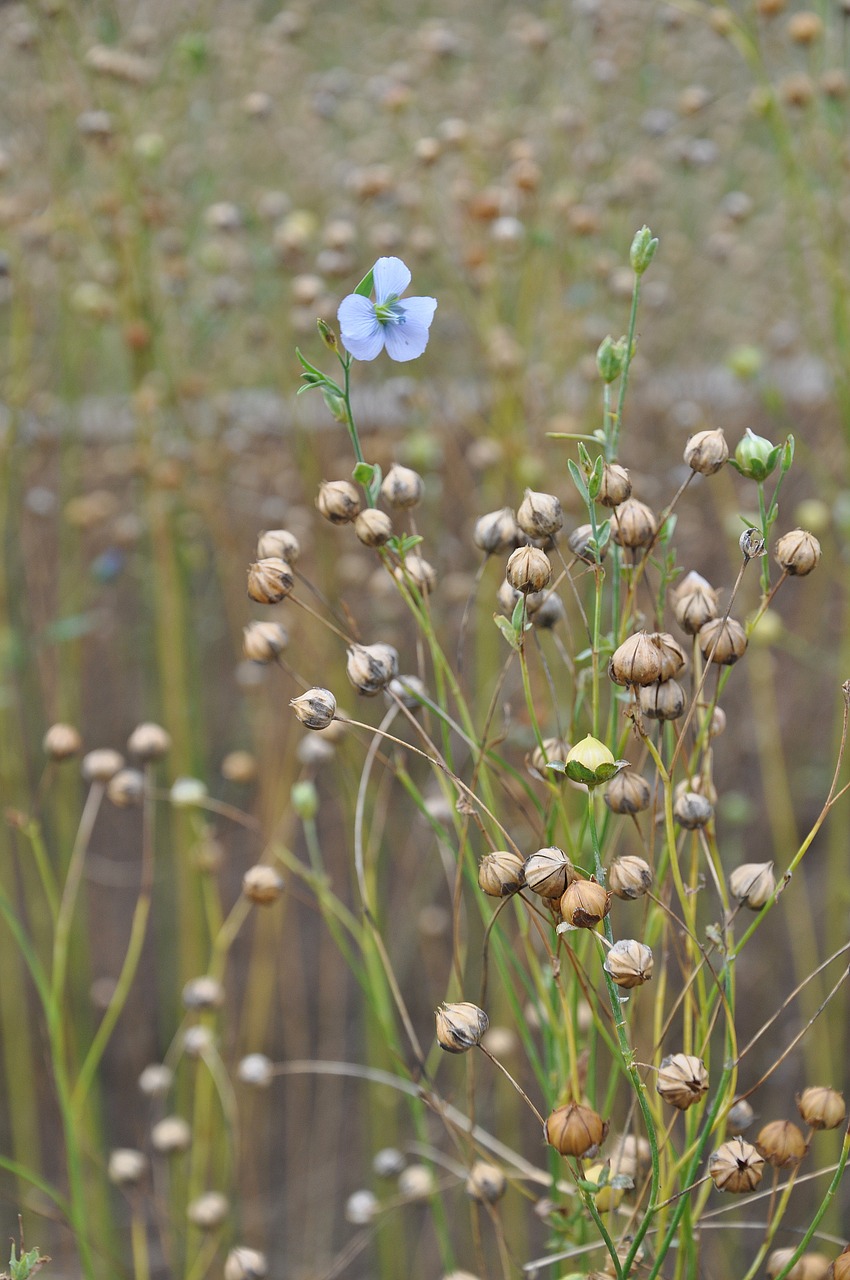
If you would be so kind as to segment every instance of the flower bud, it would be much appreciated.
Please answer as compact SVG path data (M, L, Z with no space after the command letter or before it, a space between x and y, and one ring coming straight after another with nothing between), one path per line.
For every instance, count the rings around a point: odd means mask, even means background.
M220 1192L207 1192L190 1202L186 1209L188 1221L200 1230L209 1231L215 1230L222 1225L226 1218L230 1208L229 1202L226 1196Z
M268 1273L268 1267L265 1255L260 1251L242 1246L237 1246L228 1253L224 1267L224 1280L264 1280Z
M777 542L774 555L776 561L789 575L804 576L816 569L821 557L821 547L817 539L810 533L801 529L796 529L782 536Z
M614 652L609 662L608 673L612 681L622 686L640 686L653 684L660 679L663 665L661 650L657 635L639 631L626 639Z
M572 554L587 563L593 564L597 563L597 555L590 545L593 541L593 525L585 524L576 528L568 537L568 545ZM603 546L600 558L604 559L608 550L607 541Z
M781 446L774 446L768 439L755 435L748 427L735 452L734 464L741 475L758 482L765 480L775 468L781 451Z
M255 864L245 872L242 882L242 891L245 897L257 905L269 905L279 900L284 888L284 883L282 878L274 868L266 864Z
M414 470L398 465L393 465L388 472L381 486L381 495L392 507L407 509L414 507L421 501L424 490L424 483L421 476Z
M399 583L411 585L423 595L429 594L436 587L437 577L436 572L431 564L417 554L407 554L403 563L394 568L394 577Z
M504 1173L501 1168L485 1161L479 1160L473 1164L466 1181L465 1188L467 1196L476 1202L492 1204L498 1201L505 1193L507 1186L507 1181Z
M610 911L611 894L592 877L587 880L575 879L567 887L560 901L560 910L564 921L576 928L595 928Z
M59 762L72 758L80 753L83 745L81 736L76 728L68 724L56 723L49 727L44 736L42 746L46 755L54 761Z
M341 480L320 483L316 506L322 516L330 522L337 525L353 522L360 513L362 507L361 498L358 490L352 482Z
M705 624L698 632L698 641L703 656L717 665L734 665L744 654L747 647L747 637L743 627L734 619L730 617L725 620L718 618Z
M610 948L603 966L617 985L624 989L631 989L643 984L653 976L653 956L650 947L635 940L628 939L618 941Z
M573 1102L551 1111L544 1125L544 1140L563 1156L578 1158L593 1157L606 1136L608 1126L597 1112L580 1103Z
M524 594L541 591L548 583L551 577L551 567L549 559L543 551L533 546L522 546L514 550L508 560L506 570L507 581L515 589Z
M157 1153L168 1156L185 1152L191 1144L191 1128L184 1118L177 1116L167 1116L152 1126L151 1133L151 1145Z
M384 546L393 535L393 528L392 521L389 515L377 508L371 507L362 511L356 518L354 522L354 531L360 542L367 547L374 548Z
M647 809L651 802L651 787L645 778L628 768L619 773L609 782L604 796L605 802L611 811L620 814L632 815Z
M525 882L532 891L545 898L552 899L560 899L571 882L577 878L575 870L570 860L562 850L554 846L541 849L527 857L524 866Z
M288 563L276 557L270 557L253 563L248 569L248 595L254 602L265 605L278 604L290 594L294 585L294 578Z
M758 1186L762 1177L764 1160L755 1148L739 1136L724 1143L710 1156L708 1164L710 1176L719 1190L737 1194L750 1192Z
M642 714L651 719L670 721L679 718L683 713L685 705L685 692L676 680L670 680L641 687L639 691L639 705Z
M237 1076L241 1082L257 1088L267 1088L271 1085L274 1075L274 1064L265 1054L259 1053L246 1054L240 1061L237 1068Z
M473 541L476 546L487 554L503 553L513 550L525 540L519 527L513 509L506 507L499 510L485 514L476 521L473 532Z
M607 746L591 735L590 734L573 746L567 754L565 769L567 777L572 781L590 787L594 787L608 781L621 769L626 767L627 762L614 760L613 754Z
M662 1061L657 1075L656 1088L661 1097L679 1110L686 1110L701 1099L708 1089L708 1073L702 1060L695 1056L682 1053L666 1056Z
M116 750L106 748L89 751L83 758L81 766L82 775L85 780L91 782L108 783L113 776L121 770L124 764L124 758Z
M273 622L252 621L243 628L243 655L247 660L265 664L274 662L289 643L288 633L282 624Z
M745 1098L735 1103L730 1109L727 1115L727 1131L733 1136L743 1133L754 1121L754 1112L752 1106Z
M630 250L630 265L637 276L642 276L649 266L657 250L659 242L657 237L653 237L649 228L644 225L634 236Z
M775 1168L783 1168L798 1164L806 1155L808 1148L804 1135L798 1126L788 1120L776 1120L762 1127L756 1139L756 1146L760 1154Z
M441 1048L448 1052L457 1054L466 1052L479 1044L489 1025L489 1019L485 1011L470 1002L444 1003L435 1011L436 1025L436 1038Z
M526 489L524 499L517 511L516 519L519 526L529 538L542 539L551 537L561 529L563 524L563 515L560 501L555 495Z
M674 616L680 627L689 635L696 635L703 626L717 617L717 608L718 592L700 575L691 571L672 594L672 604Z
M820 1086L810 1086L796 1097L797 1108L805 1123L815 1130L834 1129L843 1123L846 1117L846 1110L843 1095L830 1087Z
M300 543L296 536L288 530L282 529L261 531L258 539L257 548L257 559L276 558L282 559L291 566L295 564L300 554Z
M499 897L509 896L523 887L523 861L519 854L509 851L496 851L484 856L479 863L478 882L481 889L490 896Z
M299 721L308 728L314 730L322 730L328 727L335 718L337 707L336 699L331 691L323 687L313 687L297 698L290 701L290 705L293 709Z
M132 769L122 769L111 778L107 786L107 795L110 801L117 807L121 808L130 807L140 803L144 796L145 784L144 775L140 770Z
M714 474L720 470L729 457L729 450L722 429L699 431L687 441L684 453L684 462L696 473L709 476Z
M222 983L207 974L189 981L185 984L182 993L182 1002L186 1009L196 1011L209 1011L219 1008L224 1000L224 991Z
M673 809L673 816L680 826L688 830L694 830L704 827L711 821L714 812L712 804L707 797L696 791L685 790L676 798Z
M776 882L773 870L773 862L753 864L744 864L732 871L729 877L729 889L732 896L742 905L756 911L764 907L774 894L776 887Z
M655 515L648 506L631 496L615 509L612 519L611 536L618 546L633 549L645 546L652 542L655 536L657 524Z
M597 369L604 382L609 384L615 381L622 373L626 352L626 343L622 340L615 342L609 334L598 347L596 357Z
M171 737L163 727L155 723L147 722L138 725L131 733L127 743L128 751L137 758L144 762L150 762L160 759L167 754L171 747Z
M623 467L615 463L603 463L600 487L597 496L597 501L604 506L610 508L617 508L630 497L632 488L629 472Z
M138 1150L126 1148L117 1148L110 1153L107 1171L109 1180L116 1185L126 1187L136 1186L143 1178L147 1169L147 1160L144 1154Z
M349 680L362 696L375 696L383 690L398 673L398 654L395 648L385 643L377 643L368 646L353 644L348 650L346 670Z
M616 859L611 863L607 876L608 887L621 900L634 900L646 894L652 886L653 874L649 864L641 857L634 855L626 855Z

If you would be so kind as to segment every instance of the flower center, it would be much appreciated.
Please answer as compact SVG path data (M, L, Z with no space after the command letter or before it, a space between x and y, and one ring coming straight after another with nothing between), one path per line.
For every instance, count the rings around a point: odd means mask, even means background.
M391 295L381 303L375 303L375 316L379 323L383 325L404 323L404 314L397 295Z

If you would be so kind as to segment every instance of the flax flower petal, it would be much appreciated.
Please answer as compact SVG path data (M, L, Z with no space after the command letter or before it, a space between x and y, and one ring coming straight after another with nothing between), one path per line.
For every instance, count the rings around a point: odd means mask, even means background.
M375 264L373 270L373 278L376 301L379 306L391 298L398 298L411 283L411 273L402 260L396 257L381 257Z
M344 299L340 305L337 315L340 326L342 344L355 359L367 361L375 359L384 347L385 331L376 317L374 303L357 294L351 294Z

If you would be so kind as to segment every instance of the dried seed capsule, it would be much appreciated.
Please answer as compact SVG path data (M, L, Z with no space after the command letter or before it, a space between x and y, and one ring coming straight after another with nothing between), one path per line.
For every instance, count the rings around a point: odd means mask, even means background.
M308 690L297 698L289 702L300 722L308 728L314 730L322 730L328 727L335 718L337 707L336 699L330 690L322 687L315 687Z
M354 484L348 481L341 481L320 482L316 506L322 516L330 522L336 525L353 522L360 513L362 508L361 498L358 490Z
M436 585L437 579L436 572L431 564L417 554L409 554L405 557L403 565L397 565L393 572L397 582L404 584L412 584L422 595L426 595L432 591Z
M798 1126L788 1120L776 1120L762 1127L756 1139L756 1146L760 1154L775 1168L782 1168L798 1164L806 1155L808 1148L804 1135Z
M668 1102L679 1110L685 1110L701 1099L708 1089L708 1074L705 1066L701 1059L695 1056L682 1053L666 1056L662 1061L658 1073L656 1085L657 1092Z
M850 1245L847 1245L842 1252L832 1263L827 1273L827 1280L850 1280Z
M476 1202L492 1204L498 1201L505 1193L507 1186L507 1182L504 1172L497 1166L479 1159L473 1164L466 1181L465 1188L467 1196Z
M360 542L367 547L374 548L384 546L393 535L393 526L390 516L377 508L367 508L358 515L354 522L354 531Z
M623 1134L614 1142L609 1159L613 1177L619 1175L636 1179L642 1170L649 1166L651 1159L651 1149L648 1140L644 1137L639 1137L629 1134Z
M525 882L532 891L545 898L552 899L561 898L569 884L576 878L576 872L570 860L562 850L556 847L545 847L530 855L526 860L524 866Z
M610 911L611 894L592 877L587 880L576 879L569 884L560 901L560 909L563 920L577 928L595 928Z
M766 554L766 545L765 540L760 530L756 528L748 528L740 535L739 545L744 557L748 560L760 557Z
M565 763L570 749L570 744L560 738L548 738L543 740L542 748L537 746L527 761L530 767L549 780L556 781L562 774L547 767L549 763Z
M755 1148L739 1136L724 1143L709 1158L708 1166L710 1176L719 1190L737 1194L750 1192L758 1186L762 1177L764 1160Z
M717 617L718 592L700 575L691 571L672 594L672 604L674 616L678 624L688 635L696 635L704 625Z
M631 989L644 983L652 977L654 963L651 948L635 940L627 939L616 942L609 950L603 966L617 985L624 989Z
M473 541L476 546L487 554L503 553L513 550L524 541L524 536L517 523L514 511L509 506L499 510L485 514L476 521L473 532Z
M804 576L816 569L821 557L821 547L817 539L810 533L801 529L797 529L783 535L777 542L774 555L777 563L788 573L795 576Z
M551 1111L544 1125L544 1140L563 1156L578 1158L593 1157L606 1136L608 1126L597 1112L580 1103L574 1102Z
M590 545L593 540L593 525L585 524L576 528L568 537L568 545L572 554L585 562L593 564L597 562L597 557ZM601 558L607 556L608 542L602 547Z
M415 711L421 708L428 698L427 686L418 676L405 674L394 678L389 684L385 692L385 697L389 704L397 699L406 708L411 711Z
M634 549L650 544L655 536L657 524L655 515L647 505L631 497L615 509L612 519L611 536L616 543L622 547Z
M220 1227L226 1218L230 1207L227 1197L220 1192L207 1192L190 1202L186 1209L188 1221L201 1230L212 1231Z
M608 871L607 883L611 891L621 900L633 900L641 897L650 890L653 880L653 875L650 866L643 858L633 855L626 855L613 861Z
M651 803L651 787L645 778L629 769L619 773L608 784L604 797L606 804L612 812L631 815L646 810Z
M300 543L296 536L288 530L282 529L275 529L261 532L258 539L257 548L257 559L278 558L283 560L290 565L294 565L300 554Z
M83 744L81 736L76 728L68 724L56 723L49 727L44 736L42 745L45 753L53 760L57 762L69 759L77 755L82 749Z
M597 497L598 502L608 508L617 508L630 497L632 488L629 472L623 467L615 463L603 463L600 487Z
M622 686L640 686L653 684L660 679L663 665L661 649L656 636L639 631L626 639L614 652L609 662L608 673L612 681Z
M688 830L695 830L703 827L711 821L714 812L712 804L706 797L695 791L683 791L676 799L673 809L674 818L681 826Z
M221 776L226 780L242 785L248 784L256 778L258 771L258 763L256 758L251 752L244 750L236 750L229 753L222 759L220 767Z
M684 650L677 640L670 633L655 633L653 638L661 654L662 666L660 680L664 682L677 678L686 669L687 660Z
M490 896L499 897L509 896L522 888L524 883L523 870L523 861L519 854L509 851L496 851L484 856L479 863L478 882L481 889Z
M540 593L533 593L526 598L527 615L537 629L548 629L553 627L565 617L565 608L561 599L554 591L545 591Z
M124 758L119 752L108 748L89 751L83 758L81 765L82 776L87 781L91 782L108 783L113 776L121 770L124 764Z
M151 1133L151 1145L157 1153L168 1156L185 1152L191 1144L191 1128L184 1118L177 1116L167 1116L152 1126Z
M685 692L676 680L672 679L639 688L639 704L642 714L651 719L670 721L677 719L683 714L685 703Z
M267 1088L271 1085L274 1075L274 1063L263 1053L251 1053L241 1059L237 1068L237 1074L239 1081L257 1088Z
M242 882L242 891L245 897L257 905L269 905L279 900L284 888L284 883L282 878L274 868L266 864L256 864L245 872Z
M754 864L744 864L734 870L729 877L729 888L732 895L738 902L754 911L758 911L768 902L775 892L776 884L772 862Z
M268 1273L268 1266L266 1256L260 1251L242 1246L237 1246L228 1253L224 1267L224 1280L264 1280Z
M347 675L352 685L364 696L375 696L383 690L398 673L398 654L395 648L385 643L377 643L367 646L355 644L348 649L347 664Z
M687 441L684 453L684 462L696 473L709 476L720 470L729 457L729 449L722 429L699 431Z
M380 1213L380 1203L377 1197L371 1190L361 1189L351 1194L346 1201L345 1208L345 1219L354 1225L365 1226L373 1222Z
M217 1009L224 1003L224 989L220 981L208 975L203 975L186 983L182 992L182 1002L187 1010L206 1011Z
M405 1167L405 1155L397 1149L392 1147L385 1147L376 1152L372 1161L372 1169L376 1176L383 1179L398 1177Z
M141 1092L149 1097L162 1097L168 1094L173 1082L173 1071L163 1063L152 1063L145 1067L139 1076L138 1083Z
M107 796L115 806L121 808L130 807L140 803L144 796L145 784L144 775L141 771L134 769L122 769L111 778L107 786Z
M787 1247L771 1251L766 1263L766 1273L770 1280L783 1273L785 1280L825 1280L833 1274L830 1270L830 1259L825 1255L813 1252L802 1254L796 1263L787 1271L787 1265L796 1252L795 1247Z
M243 627L243 655L247 660L265 664L274 662L289 643L288 633L282 623L254 621Z
M560 501L555 495L526 489L524 499L517 511L516 519L519 526L529 538L544 539L551 537L561 529L563 524L563 515Z
M514 588L506 578L502 582L497 590L496 597L499 608L503 614L511 616L518 600L520 599L521 593ZM526 597L527 602L530 597Z
M843 1095L830 1087L822 1086L810 1086L797 1096L796 1101L798 1111L806 1124L817 1130L834 1129L843 1123L846 1117L846 1109Z
M752 1107L746 1099L742 1099L734 1104L730 1109L727 1116L727 1131L734 1136L743 1132L752 1124L754 1117L754 1112Z
M424 483L421 476L413 470L399 465L393 465L388 472L382 483L381 492L384 499L392 506L399 508L408 509L416 506L421 501L424 491Z
M435 1179L431 1168L422 1164L412 1164L402 1171L398 1179L398 1192L404 1198L413 1201L422 1201L427 1199L435 1192Z
M469 1002L444 1003L435 1011L436 1025L436 1038L441 1048L450 1053L463 1053L478 1045L489 1025L489 1019L484 1010Z
M280 558L272 557L255 562L249 566L247 591L250 598L257 603L265 605L278 604L288 596L294 587L294 577L288 564Z
M137 1186L147 1171L147 1159L143 1153L135 1149L123 1148L117 1148L110 1153L107 1171L109 1180L116 1185L127 1187Z
M129 736L127 746L130 753L144 762L150 762L160 759L166 755L171 747L171 738L168 732L160 725L151 722L147 722L138 725Z
M507 562L506 579L514 589L524 594L541 591L551 579L551 564L545 553L538 548L531 546L522 546L513 551Z

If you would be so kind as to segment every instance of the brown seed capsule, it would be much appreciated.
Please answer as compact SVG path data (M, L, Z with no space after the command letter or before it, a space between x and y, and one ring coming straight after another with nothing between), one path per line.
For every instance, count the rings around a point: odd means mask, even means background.
M151 1145L158 1154L167 1155L178 1154L187 1151L191 1143L191 1132L189 1124L180 1116L167 1116L154 1124L151 1130Z
M768 902L775 892L776 884L772 862L756 864L744 864L735 869L729 876L729 889L732 896L741 904L757 912Z
M644 859L635 855L627 855L613 860L608 871L607 883L611 891L621 900L634 900L646 894L652 886L653 876L650 866Z
M576 879L576 872L570 860L562 850L554 846L540 849L527 858L524 865L525 882L531 890L542 897L550 899L561 898L571 882Z
M658 1073L656 1085L657 1092L668 1102L679 1110L686 1110L701 1099L708 1089L708 1073L702 1060L695 1056L682 1053L666 1056L662 1061Z
M592 876L589 880L574 880L567 887L560 901L560 910L564 921L578 928L595 928L610 910L611 896Z
M729 450L722 430L717 429L698 432L687 441L684 453L684 461L694 472L707 476L713 475L720 470L729 457Z
M825 1255L813 1252L802 1254L798 1260L790 1269L786 1270L788 1264L797 1251L793 1246L771 1251L766 1263L766 1274L770 1280L782 1274L786 1280L825 1280L832 1275L830 1268L830 1259Z
M465 1188L467 1196L476 1202L492 1204L497 1202L505 1193L507 1186L507 1181L504 1173L501 1168L485 1161L479 1160L473 1164L466 1181Z
M506 579L513 588L524 594L541 591L551 579L551 564L544 551L532 546L522 546L513 551L507 562Z
M688 635L696 635L704 625L717 617L718 592L703 578L695 572L690 572L672 595L672 604L674 616L678 624Z
M742 1099L734 1104L730 1109L727 1116L727 1132L734 1136L743 1132L752 1124L754 1117L754 1112L752 1107L746 1099Z
M129 736L127 746L130 753L143 762L149 762L161 759L167 754L171 747L171 738L168 732L161 726L155 723L147 722L138 725Z
M647 505L631 497L617 507L612 518L611 536L616 543L622 547L634 549L648 545L655 537L657 524L655 515Z
M843 1095L830 1087L822 1086L810 1086L797 1096L796 1101L798 1111L806 1124L817 1130L834 1129L843 1123L846 1117L846 1109Z
M489 1025L489 1019L484 1010L469 1002L444 1003L435 1011L436 1027L436 1038L441 1048L448 1052L457 1054L466 1052L479 1044Z
M719 1190L736 1194L746 1193L755 1189L760 1183L763 1172L764 1160L755 1148L739 1136L724 1143L711 1155L708 1162L709 1174Z
M551 1111L544 1125L544 1140L563 1156L578 1158L593 1157L606 1136L608 1126L597 1112L582 1104L574 1102Z
M481 889L490 896L499 897L509 896L523 887L524 882L522 857L511 851L496 851L484 856L479 863L478 882Z
M224 1002L224 988L219 980L209 975L203 975L185 983L182 992L182 1003L186 1009L196 1011L209 1011L219 1008Z
M147 1170L148 1161L143 1153L137 1150L128 1148L113 1149L109 1156L107 1172L109 1180L114 1184L118 1186L130 1187L135 1186L141 1181Z
M789 38L795 43L806 45L812 43L821 37L824 29L822 20L817 12L809 11L798 11L789 18L787 28Z
M284 883L281 877L274 868L266 864L256 864L245 872L242 883L242 891L245 897L257 905L269 905L279 900L284 888Z
M281 529L263 531L259 536L257 546L257 559L278 558L283 560L290 565L294 565L300 554L300 543L296 536L288 530Z
M604 463L597 501L606 507L611 508L619 507L630 497L632 488L629 472L623 467L615 463Z
M588 563L596 563L597 557L590 549L589 545L593 537L593 527L589 523L576 528L568 537L568 545L571 553L580 559ZM602 559L607 555L608 542L602 547Z
M255 621L246 625L243 629L243 655L247 660L264 664L273 663L289 643L288 633L282 623Z
M479 518L474 526L473 537L474 544L487 554L503 553L513 550L524 541L524 536L517 523L514 511L509 506L500 510L488 513Z
M675 720L683 714L685 703L685 692L676 680L672 679L639 688L639 705L642 714L649 718L664 721Z
M640 686L653 684L660 679L662 668L662 659L660 647L655 636L640 630L626 639L614 652L609 662L608 671L609 676L615 683L625 686Z
M629 769L621 772L614 777L608 785L604 796L605 802L612 812L631 815L646 810L651 803L651 787L645 778Z
M308 728L314 730L321 730L327 728L335 717L337 706L336 699L330 690L322 687L315 687L308 690L297 698L290 701L290 705L294 710L299 721Z
M538 745L527 761L530 767L549 780L554 781L561 779L564 775L546 767L550 762L559 763L565 763L570 749L570 744L561 738L548 738L543 740L542 749Z
M612 1176L620 1175L636 1179L641 1171L649 1166L651 1159L651 1149L648 1140L644 1137L639 1137L629 1134L624 1134L619 1136L613 1144L609 1158Z
M117 807L122 808L129 807L139 804L143 800L145 786L144 775L140 770L132 769L121 769L111 778L107 786L107 795L110 801Z
M398 673L398 653L392 646L382 643L367 645L354 644L348 649L347 664L347 675L352 685L364 696L375 696L383 690Z
M760 1154L775 1168L782 1168L798 1164L806 1155L808 1148L805 1138L800 1128L790 1121L776 1120L762 1127L756 1139L756 1146Z
M704 657L719 665L733 665L743 656L747 647L747 638L743 627L734 618L716 619L705 624L698 633L698 642Z
M832 1262L827 1274L827 1280L850 1280L850 1245L847 1245L839 1256Z
M687 660L684 650L677 640L667 632L655 633L653 638L660 651L662 663L660 681L665 682L675 679L686 670Z
M83 758L81 765L81 771L84 779L91 782L108 783L113 776L121 770L124 764L124 758L119 752L108 748L102 748L88 752Z
M652 977L654 963L651 948L633 939L624 939L615 943L609 950L603 966L617 985L624 989L631 989L643 984Z
M393 532L392 520L388 514L376 508L367 508L358 515L354 522L354 531L360 542L367 547L374 548L384 546L392 536Z
M398 565L394 570L394 576L399 583L410 584L423 595L429 594L436 587L437 577L436 572L431 564L417 554L408 554L405 558L403 565Z
M563 526L563 515L560 501L555 495L526 489L524 499L517 511L516 520L521 530L529 537L537 539L544 539L554 536Z
M380 492L387 503L396 508L408 509L417 506L422 498L424 491L424 483L422 477L414 470L398 465L392 465L383 481Z
M321 481L316 502L316 506L322 516L333 524L341 524L353 522L363 509L359 492L353 482L341 481Z
M224 779L244 786L256 778L258 771L258 765L257 758L248 750L235 750L226 754L221 761L220 769L221 775Z
M673 809L673 816L680 826L688 830L694 830L704 827L711 821L714 812L712 804L706 797L695 791L684 791L676 798Z
M228 1253L224 1267L224 1280L264 1280L268 1273L268 1265L266 1257L263 1253L255 1249L242 1246L237 1246Z
M45 753L54 761L59 762L72 758L81 752L83 744L81 736L76 728L68 724L62 723L56 723L49 727L44 736L42 745Z
M252 563L248 571L248 596L257 603L267 605L278 604L289 595L294 586L294 578L288 563L278 558L272 557Z
M775 560L789 575L804 576L816 569L821 557L821 547L817 539L809 532L798 529L785 534L778 540L775 550Z
M201 1230L213 1231L221 1226L227 1216L230 1206L226 1196L218 1192L206 1192L189 1203L186 1210L188 1221Z
M529 618L536 629L548 629L553 627L564 618L566 612L561 598L553 591L545 591L538 593L533 593L526 597L526 607Z

